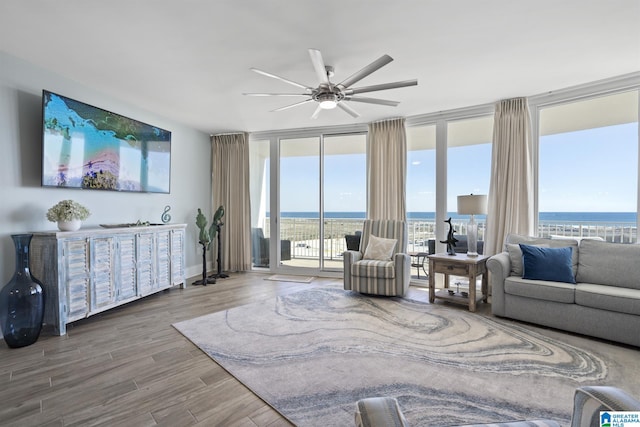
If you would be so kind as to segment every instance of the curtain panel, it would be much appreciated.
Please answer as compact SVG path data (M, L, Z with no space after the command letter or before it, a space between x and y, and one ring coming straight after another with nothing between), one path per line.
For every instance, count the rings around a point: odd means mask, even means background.
M505 238L509 233L533 235L534 231L533 157L530 116L526 97L498 101L496 105L494 123L490 188L488 200L488 211L484 253L491 255L502 251Z
M367 213L368 219L402 220L406 222L406 191L407 151L405 118L370 123L368 129L368 146L367 165L369 190Z
M212 136L212 213L220 206L224 206L225 214L222 220L224 224L221 228L221 262L223 271L246 271L251 269L250 202L250 183L248 134L243 133ZM212 252L215 260L217 247L215 241L212 245Z

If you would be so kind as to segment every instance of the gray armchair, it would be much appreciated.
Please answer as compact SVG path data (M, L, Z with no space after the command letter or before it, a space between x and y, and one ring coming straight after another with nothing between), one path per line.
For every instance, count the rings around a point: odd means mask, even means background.
M344 289L369 294L392 296L404 296L409 288L411 257L406 253L408 234L405 221L383 220L365 220L362 233L359 250L355 251L348 250L344 252L343 261ZM365 259L365 253L372 236L387 239L396 239L397 241L389 259Z
M586 427L602 425L600 411L640 411L640 401L623 390L618 388L607 386L586 386L576 389L574 396L574 403L570 427ZM396 399L389 397L373 397L359 400L356 405L355 423L357 427L386 427L391 426L404 427L409 426ZM559 423L554 420L523 420L519 421L467 425L466 427L489 427L493 426L512 427L545 426L550 427L560 427ZM434 411L434 418L438 417L440 413Z

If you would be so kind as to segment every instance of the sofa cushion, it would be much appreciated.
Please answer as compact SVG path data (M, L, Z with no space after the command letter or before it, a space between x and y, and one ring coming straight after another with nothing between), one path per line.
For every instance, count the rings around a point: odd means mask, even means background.
M386 279L395 278L395 269L393 261L388 261L372 260L361 260L356 262L351 265L351 275L362 277L372 277Z
M520 244L523 255L523 279L555 281L575 284L575 278L572 271L572 254L573 248L569 247L553 248L545 248Z
M505 281L504 285L505 293L518 296L538 299L541 300L571 304L575 302L575 292L576 286L568 283L549 281L524 279L516 276L509 276Z
M636 315L640 315L640 290L604 285L580 283L576 286L576 293L575 298L577 304L584 306L618 312Z
M591 283L629 288L640 289L640 245L613 243L591 240L583 240L580 245L579 264L578 274L576 278L578 282Z
M525 236L516 234L508 234L505 240L505 252L507 249L507 244L524 244L534 246L557 248L560 247L573 247L572 258L572 268L574 277L576 276L578 268L578 241L570 238L564 239L559 239L541 238L529 236ZM512 275L516 274L512 270Z

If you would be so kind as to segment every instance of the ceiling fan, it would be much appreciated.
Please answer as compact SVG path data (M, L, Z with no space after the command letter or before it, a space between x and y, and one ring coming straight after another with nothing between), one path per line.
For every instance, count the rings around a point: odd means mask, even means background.
M386 54L339 83L335 84L329 80L334 74L333 67L325 65L320 51L316 49L309 49L309 54L319 82L317 87L308 86L255 68L250 69L256 73L282 81L305 90L304 93L246 93L242 95L253 96L304 96L309 97L302 101L276 109L271 111L280 111L305 104L312 101L318 102L318 106L311 117L316 119L322 109L333 109L337 106L355 118L361 116L344 101L358 102L390 106L397 106L400 102L368 97L354 96L358 94L404 87L418 85L417 79L353 88L351 86L384 66L394 60Z

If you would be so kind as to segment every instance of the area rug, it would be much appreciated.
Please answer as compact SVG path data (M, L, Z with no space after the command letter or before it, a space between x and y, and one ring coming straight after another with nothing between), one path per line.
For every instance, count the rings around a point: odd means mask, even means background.
M396 396L411 426L440 426L548 417L568 425L570 419L574 389L582 385L606 384L625 388L632 393L639 388L638 350L566 334L567 340L551 337L519 324L439 304L435 305L405 299L364 296L337 288L318 287L174 324L177 329L235 377L297 426L352 426L357 399L374 396ZM551 335L565 336L551 330Z
M264 279L266 280L275 281L292 282L307 283L311 283L314 279L314 277L310 276L283 275L273 275Z

